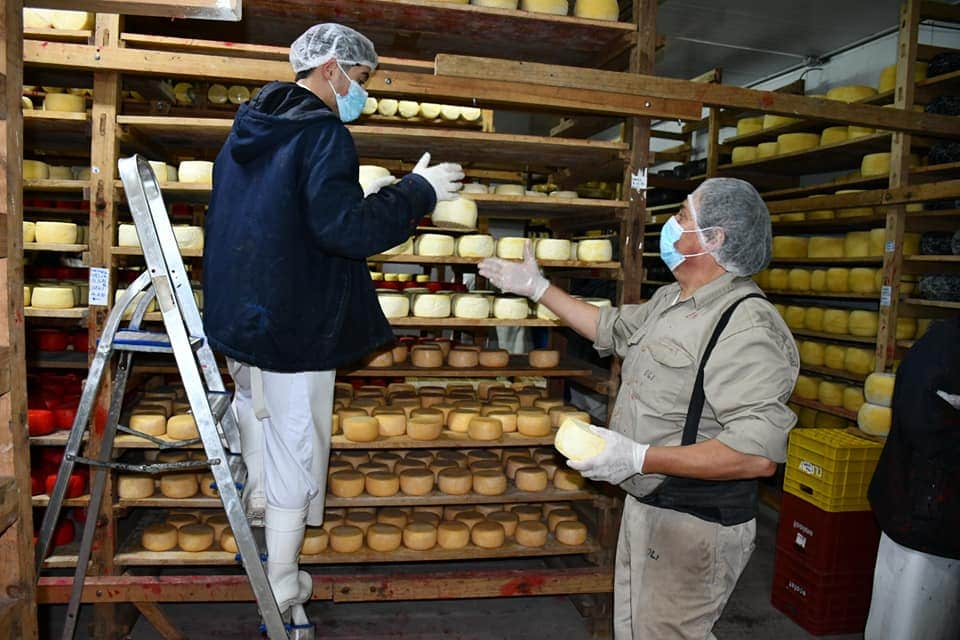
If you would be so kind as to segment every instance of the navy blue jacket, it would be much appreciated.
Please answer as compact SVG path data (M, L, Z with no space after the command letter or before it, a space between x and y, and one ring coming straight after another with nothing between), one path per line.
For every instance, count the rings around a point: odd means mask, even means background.
M335 113L311 92L293 83L271 83L248 105L241 105L228 138L215 161L212 194L206 219L203 268L204 324L212 348L241 362L279 372L330 370L356 361L394 338L390 327L382 312L364 259L406 241L420 219L436 206L434 191L423 177L410 175L364 200L358 180L358 157L351 135Z

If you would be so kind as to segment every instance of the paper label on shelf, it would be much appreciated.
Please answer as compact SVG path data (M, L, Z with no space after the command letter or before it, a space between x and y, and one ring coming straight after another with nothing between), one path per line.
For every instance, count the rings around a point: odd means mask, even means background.
M881 293L880 306L890 306L892 298L892 286L886 285L881 287Z
M798 532L796 536L795 542L796 546L801 548L805 548L807 538L802 533Z
M88 305L93 306L107 306L109 299L109 274L110 270L107 268L101 268L91 267L89 270L89 282Z
M886 242L885 249L886 253L893 253L895 249L895 241L891 240L890 240Z
M644 168L631 175L631 188L636 191L646 191L648 183L648 177L647 179L648 172L647 168Z

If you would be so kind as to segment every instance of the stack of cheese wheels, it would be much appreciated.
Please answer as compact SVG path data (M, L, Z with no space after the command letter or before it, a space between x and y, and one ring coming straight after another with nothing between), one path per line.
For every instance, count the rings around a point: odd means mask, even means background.
M431 213L431 218L435 226L462 229L475 229L478 217L478 211L476 203L471 198L459 197L452 200L441 201L437 203L435 210Z
M213 163L208 161L194 161L182 161L179 166L178 171L178 175L179 181L185 183L212 184Z
M865 402L858 410L857 422L858 428L868 434L878 436L886 436L889 432L892 421L892 412L891 407L895 381L895 374L883 373L871 373L866 379L864 389Z

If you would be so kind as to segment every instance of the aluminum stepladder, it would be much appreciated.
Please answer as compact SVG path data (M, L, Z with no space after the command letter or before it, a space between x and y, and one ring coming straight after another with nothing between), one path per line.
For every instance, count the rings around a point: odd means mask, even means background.
M154 172L146 160L137 155L119 160L119 172L146 261L146 270L130 285L109 314L92 361L58 475L43 520L36 549L36 574L40 573L62 507L70 474L77 463L93 467L88 514L81 539L77 567L62 638L73 639L95 530L109 469L144 473L210 468L270 640L311 637L313 633L295 627L290 637L282 619L241 502L238 483L245 472L240 453L239 430L231 407L232 395L226 391L212 351L206 341L202 321ZM166 353L174 356L199 433L199 439L172 442L133 431L118 424L134 353ZM153 464L127 464L110 459L117 430L146 438L163 450L202 443L207 459ZM100 449L95 458L82 457L79 450L90 424L99 389L114 355L117 365ZM143 317L154 298L161 310L165 332L147 332L140 328ZM128 327L120 327L124 314L132 310Z

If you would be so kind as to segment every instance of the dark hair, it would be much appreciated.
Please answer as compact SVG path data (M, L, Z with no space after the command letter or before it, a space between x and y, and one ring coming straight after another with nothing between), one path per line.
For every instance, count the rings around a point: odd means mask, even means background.
M296 73L295 81L297 81L305 79L317 68L314 68L300 71Z

